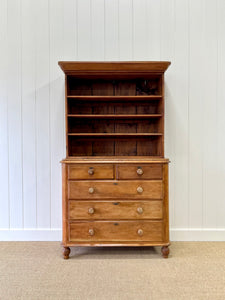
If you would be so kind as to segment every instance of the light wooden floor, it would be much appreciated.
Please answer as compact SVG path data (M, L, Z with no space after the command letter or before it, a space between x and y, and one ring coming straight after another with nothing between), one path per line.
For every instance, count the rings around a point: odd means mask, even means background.
M56 300L79 299L84 300L88 299L107 300L113 299L117 300L132 299L138 300L165 299L169 300L196 299L225 300L225 242L174 242L171 246L171 255L169 259L163 259L160 255L160 248L73 248L71 252L72 256L69 260L62 260L60 243L56 242L0 242L0 300L22 299L31 300Z

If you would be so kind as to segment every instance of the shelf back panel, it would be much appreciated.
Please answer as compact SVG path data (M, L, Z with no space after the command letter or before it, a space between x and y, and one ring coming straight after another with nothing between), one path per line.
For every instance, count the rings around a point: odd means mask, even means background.
M142 138L111 138L107 137L99 138L83 138L79 137L69 136L69 147L68 151L70 156L159 156L163 156L162 147L162 136L146 137L147 138L140 137Z

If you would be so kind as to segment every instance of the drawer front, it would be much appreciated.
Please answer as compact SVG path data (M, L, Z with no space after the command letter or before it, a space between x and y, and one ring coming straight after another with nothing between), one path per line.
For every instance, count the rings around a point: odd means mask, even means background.
M124 200L120 202L110 201L75 201L71 200L69 203L69 219L116 219L114 220L121 219L162 219L162 201L130 201Z
M68 181L68 198L71 199L117 199L122 197L125 199L162 199L163 191L162 181L158 180L154 180L150 181Z
M117 178L120 179L162 179L162 164L156 164L140 165L142 164L136 165L138 164L134 165L128 164L130 165L117 165Z
M132 241L150 241L159 242L163 241L163 222L159 221L118 221L120 222L112 221L95 221L93 222L74 222L69 224L69 236L71 242L76 241Z
M86 165L82 164L83 165L69 165L68 168L68 179L76 180L85 179L91 180L92 179L113 179L114 177L114 169L113 165L95 164L91 165L91 164Z

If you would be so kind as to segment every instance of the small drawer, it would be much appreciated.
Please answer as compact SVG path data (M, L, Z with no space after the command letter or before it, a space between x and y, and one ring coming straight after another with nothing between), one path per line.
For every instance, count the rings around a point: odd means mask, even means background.
M74 222L69 224L69 238L71 242L80 241L108 241L112 242L119 241L144 241L159 242L163 241L163 222L159 221L96 221L90 222L86 221Z
M162 179L162 164L146 164L140 165L142 164L136 165L131 164L133 165L128 164L130 165L117 165L117 178L120 179Z
M102 181L68 181L68 198L71 199L119 199L123 198L126 199L162 199L163 193L163 186L161 180L141 181Z
M68 168L68 179L75 180L86 179L90 180L91 179L113 179L114 177L114 169L113 165L97 164L93 164L83 165L78 164L76 165L69 165Z
M116 219L114 220L121 219L162 219L162 212L163 210L162 205L162 201L135 201L131 201L123 200L118 202L112 201L75 201L71 200L69 203L69 219L73 220L90 219Z

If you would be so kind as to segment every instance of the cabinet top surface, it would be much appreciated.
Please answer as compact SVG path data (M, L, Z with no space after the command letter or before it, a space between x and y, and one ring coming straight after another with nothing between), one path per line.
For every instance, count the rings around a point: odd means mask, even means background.
M100 72L104 72L121 73L125 72L134 73L164 73L171 63L168 61L135 61L113 62L91 62L71 61L59 61L58 63L61 68L65 74L74 74Z
M68 164L75 163L169 163L169 159L166 158L141 156L95 156L97 157L89 156L85 156L81 157L69 157L61 161L61 163L70 163Z

